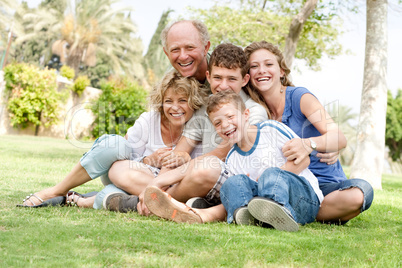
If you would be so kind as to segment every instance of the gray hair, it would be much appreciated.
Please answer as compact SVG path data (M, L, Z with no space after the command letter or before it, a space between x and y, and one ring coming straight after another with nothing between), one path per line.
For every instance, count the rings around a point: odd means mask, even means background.
M161 39L162 45L166 50L167 41L167 37L168 33L172 27L176 24L184 22L189 22L198 30L200 37L201 41L205 47L210 39L207 26L202 22L198 20L178 20L180 21L175 21L171 23L170 23L165 27L161 33Z

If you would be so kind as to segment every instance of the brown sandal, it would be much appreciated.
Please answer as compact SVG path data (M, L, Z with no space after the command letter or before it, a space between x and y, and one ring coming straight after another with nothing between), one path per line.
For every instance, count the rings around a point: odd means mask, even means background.
M144 196L144 200L145 204L152 213L159 217L179 223L203 223L203 222L199 214L194 210L183 203L175 200L168 194L159 188L154 186L151 186L146 188Z

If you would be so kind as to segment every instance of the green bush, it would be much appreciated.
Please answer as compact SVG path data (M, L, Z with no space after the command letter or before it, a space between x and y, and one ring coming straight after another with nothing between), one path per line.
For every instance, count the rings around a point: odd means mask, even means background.
M26 128L31 123L37 126L35 134L37 134L40 125L47 127L57 122L58 109L61 98L61 94L57 92L56 74L54 70L40 70L36 66L23 63L11 64L4 69L4 76L6 83L6 94L8 94L8 100L7 107L9 111L11 123L13 127L19 127Z
M90 85L90 81L87 76L79 76L74 82L74 83L71 88L73 92L77 93L78 96L81 96L86 87Z
M390 91L388 89L388 99L386 119L386 135L385 133L386 144L390 151L390 155L393 161L401 160L402 146L402 127L401 123L402 113L402 90L399 89L395 98L394 99Z
M101 84L102 93L96 103L91 109L96 117L92 134L96 138L104 134L114 134L125 135L127 129L133 125L135 121L142 113L146 111L147 102L146 100L147 92L140 86L137 83L126 80L119 80L115 79Z
M74 69L66 65L63 65L60 69L60 75L64 77L65 77L70 80L74 79L75 75L75 73Z

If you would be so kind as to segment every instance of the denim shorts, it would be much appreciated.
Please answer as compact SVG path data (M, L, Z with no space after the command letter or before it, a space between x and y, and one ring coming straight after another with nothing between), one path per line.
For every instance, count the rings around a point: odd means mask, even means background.
M363 193L364 197L363 206L362 204L361 212L362 212L366 210L371 206L374 196L374 192L372 186L366 181L362 179L347 179L337 183L320 183L319 186L324 196L324 197L330 193L338 190L340 191L348 189L355 187L359 188Z

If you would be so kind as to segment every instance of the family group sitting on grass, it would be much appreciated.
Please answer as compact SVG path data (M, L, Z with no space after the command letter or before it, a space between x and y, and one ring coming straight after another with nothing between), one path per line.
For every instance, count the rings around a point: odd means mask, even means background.
M290 71L279 48L265 41L255 42L243 49L228 43L218 45L210 56L208 52L210 45L207 27L200 21L181 20L168 25L161 34L163 49L175 70L168 72L150 94L151 111L142 114L124 137L116 135L103 135L95 141L92 147L61 182L54 186L28 196L20 207L38 207L67 204L122 212L135 211L142 215L154 215L178 222L199 223L226 220L237 224L256 225L288 231L297 231L299 226L316 220L320 222L343 224L370 207L373 199L373 190L370 184L362 179L347 179L337 158L340 150L346 147L346 138L313 94L305 88L293 86L289 78ZM70 190L100 176L106 187L96 194L82 195Z

